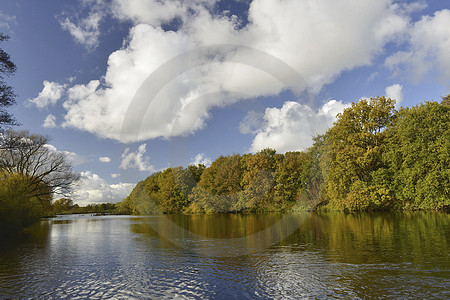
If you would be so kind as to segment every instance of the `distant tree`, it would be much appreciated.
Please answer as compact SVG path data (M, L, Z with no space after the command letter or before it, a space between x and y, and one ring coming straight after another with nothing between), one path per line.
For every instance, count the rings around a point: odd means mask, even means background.
M66 212L64 211L69 211L74 208L74 205L73 200L66 198L61 198L53 202L53 209L55 213Z
M28 131L18 131L8 130L0 134L0 171L9 175L17 174L26 180L26 193L30 196L43 199L54 194L66 195L71 191L73 182L79 179L79 175L72 171L72 167L66 153L53 151L48 144L49 139L43 136L30 134Z
M12 115L6 111L6 108L14 104L16 95L13 90L11 86L7 85L4 80L5 76L10 76L14 74L16 70L16 66L10 59L10 55L0 48L0 128L10 125L17 125L16 121ZM0 33L0 42L8 40L9 36Z

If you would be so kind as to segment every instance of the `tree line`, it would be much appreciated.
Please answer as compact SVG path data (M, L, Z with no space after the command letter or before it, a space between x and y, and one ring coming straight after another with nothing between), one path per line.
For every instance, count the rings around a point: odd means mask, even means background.
M0 48L0 234L14 232L38 221L41 217L61 213L81 213L86 212L140 214L175 213L260 212L303 210L343 210L347 211L410 210L422 209L431 210L450 209L450 94L440 102L426 102L411 108L396 109L394 100L379 97L354 103L337 116L337 121L325 134L315 137L313 146L305 151L278 154L272 149L264 149L255 154L221 156L208 167L202 164L171 168L153 174L143 181L139 182L128 197L118 204L103 204L80 207L65 197L53 202L54 195L69 196L74 181L78 180L79 174L74 172L66 154L54 150L49 144L49 138L24 131L14 131L9 127L19 124L6 109L15 103L16 95L11 86L5 83L5 77L13 75L17 68L8 54ZM0 33L0 43L10 38Z
M85 206L79 206L78 204L74 203L72 199L66 198L61 198L54 201L52 205L52 210L50 211L54 214L83 214L92 213L100 215L109 214L117 214L117 203L107 203L89 204Z
M171 168L153 174L138 184L128 197L117 206L122 213L140 214L173 213L250 212L270 212L277 211L310 210L374 211L385 210L449 210L450 203L450 95L443 98L441 102L426 102L410 108L395 109L395 101L384 97L364 99L354 103L337 116L337 121L325 134L315 137L313 146L305 151L278 154L272 149L264 149L255 154L221 156L208 167L202 165Z

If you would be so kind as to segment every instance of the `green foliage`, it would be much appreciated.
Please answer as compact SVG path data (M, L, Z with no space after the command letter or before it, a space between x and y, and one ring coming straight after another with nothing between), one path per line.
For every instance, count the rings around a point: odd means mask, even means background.
M434 102L428 102L417 107L399 109L395 122L387 131L386 151L384 159L389 167L388 170L392 178L390 187L394 192L396 198L401 202L401 206L408 209L440 209L450 205L450 107Z
M121 202L117 203L116 208L117 215L118 214L128 215L137 214L135 211L135 207L132 201L132 195L131 193L128 197ZM132 193L137 189L141 182L137 184L137 186L133 189Z
M149 177L143 181L139 182L136 186L132 191L128 197L121 202L117 204L117 212L124 214L145 215L149 215L158 214L159 211L155 204L152 200L146 188L147 184L150 184L158 173L156 173Z

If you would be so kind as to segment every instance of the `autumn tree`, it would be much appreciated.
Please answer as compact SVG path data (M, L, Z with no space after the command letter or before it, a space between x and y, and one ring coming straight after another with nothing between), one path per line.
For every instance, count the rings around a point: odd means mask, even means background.
M0 169L3 174L20 176L26 181L26 187L24 191L28 196L40 199L44 199L54 194L66 195L71 191L73 182L79 178L78 174L72 171L72 167L66 153L62 152L54 151L48 144L49 139L43 136L30 134L28 131L18 131L8 130L0 135Z
M263 211L274 205L273 191L277 157L275 149L266 148L253 155L251 154L244 155L242 158L242 168L243 172L241 184L242 188L242 191L239 196L239 210L259 211Z
M236 206L238 202L239 193L242 189L240 184L242 179L241 156L237 154L232 156L221 156L213 162L211 166L203 171L200 180L189 197L191 204L189 211L196 212L206 211L207 212L225 212L236 211Z
M363 99L344 110L344 112L338 115L334 126L327 131L325 138L325 152L322 158L322 165L325 172L325 189L331 205L338 209L359 210L379 209L389 206L391 201L390 192L384 186L378 185L373 181L374 172L383 167L382 154L382 146L385 139L385 132L386 126L390 125L394 118L394 111L395 101L384 97L376 97L369 100Z
M309 176L306 185L305 190L302 194L302 200L309 203L306 205L308 209L315 210L327 204L329 199L326 197L325 186L325 181L324 179L326 170L328 167L328 165L323 163L326 159L327 155L327 148L325 143L325 139L326 135L319 135L314 138L314 142L312 146L308 149L307 153L309 157L309 167L307 170Z
M204 164L200 164L196 165L192 164L188 166L188 170L189 170L193 179L197 182L199 182L202 174L206 167Z
M53 202L53 209L55 213L58 213L70 211L74 206L73 200L66 198L61 198Z
M28 186L29 182L19 174L15 174L9 175L3 172L0 172L0 236L7 235L13 235L18 231L38 221L43 215L48 215L51 204L51 197L42 198L30 197L25 192Z
M146 183L145 187L149 195L150 200L154 202L161 212L166 213L181 213L189 203L188 195L190 194L196 183L192 173L192 169L185 169L181 167L175 168L168 168L164 171L153 174Z
M121 202L117 204L117 213L123 214L144 215L150 215L157 214L159 211L155 203L151 198L146 186L154 180L158 173L155 173L148 177L144 180L139 182L131 192L130 195Z
M311 155L307 152L287 152L277 161L274 179L274 192L273 196L276 203L279 203L280 207L287 209L291 207L296 201L299 201L301 194L305 192L311 177L310 173L311 167Z
M450 107L450 94L446 95L448 96L442 97L441 105L442 105Z

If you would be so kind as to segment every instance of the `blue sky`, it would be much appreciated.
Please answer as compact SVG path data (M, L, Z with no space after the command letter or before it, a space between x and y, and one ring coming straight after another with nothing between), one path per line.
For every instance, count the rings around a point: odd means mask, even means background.
M400 106L412 106L426 100L438 100L450 92L450 6L448 1L330 0L313 1L301 0L239 0L218 1L214 0L167 1L145 0L14 1L4 0L0 9L0 30L12 38L1 45L11 56L18 68L16 75L7 79L18 95L18 103L11 111L22 125L18 128L50 136L55 151L66 151L82 178L73 197L78 204L121 201L137 183L153 172L168 167L200 162L209 163L221 155L251 152L267 147L275 148L280 153L309 148L313 135L325 132L335 119L335 115L351 103L362 98L386 95L397 99Z

